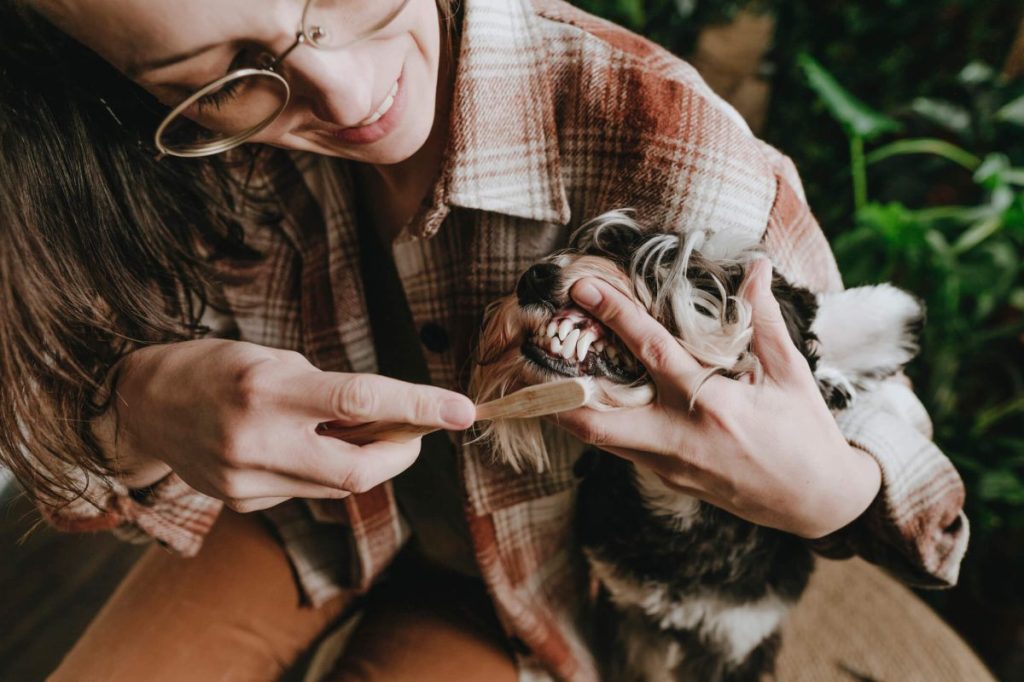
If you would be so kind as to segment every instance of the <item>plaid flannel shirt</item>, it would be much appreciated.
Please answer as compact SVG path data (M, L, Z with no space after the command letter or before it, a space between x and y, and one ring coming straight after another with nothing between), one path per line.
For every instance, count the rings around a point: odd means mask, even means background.
M777 270L794 282L820 292L842 287L833 255L806 204L794 166L785 156L753 137L743 120L708 88L691 67L652 43L557 0L465 0L447 153L435 187L393 250L416 326L424 331L428 368L435 384L464 391L471 348L486 304L512 290L520 271L564 244L573 226L613 208L634 207L643 224L680 230L705 226L757 233ZM280 223L249 228L247 238L266 258L257 266L223 263L227 275L247 274L247 282L226 289L239 339L300 352L325 371L374 372L377 364L359 273L352 176L346 162L319 156L281 153L265 166L262 180L280 198ZM588 579L569 527L576 483L570 458L556 456L544 474L517 474L493 463L478 445L457 441L467 514L480 572L493 596L498 614L517 647L523 679L596 680L595 664L584 634ZM815 543L818 551L835 557L858 554L919 585L946 586L955 583L968 536L962 482L949 461L930 441L930 420L904 381L894 381L840 416L839 423L848 440L877 458L883 473L882 489L872 506L853 524ZM278 528L309 601L318 604L348 588L366 590L409 538L390 483L341 501L293 501L266 512ZM132 495L115 481L95 482L86 498L50 515L52 522L69 529L115 528L127 536L150 536L184 555L196 553L221 504L194 491L172 474L144 496Z

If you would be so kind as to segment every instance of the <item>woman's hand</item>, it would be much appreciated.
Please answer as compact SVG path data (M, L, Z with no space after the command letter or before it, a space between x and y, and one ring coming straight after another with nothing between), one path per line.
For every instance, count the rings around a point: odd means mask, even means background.
M583 440L654 470L672 487L706 501L747 520L810 538L822 537L856 519L874 499L881 485L879 465L866 453L848 445L820 394L808 364L789 338L778 304L770 290L771 264L763 259L752 267L744 294L753 307L753 350L764 367L764 381L759 386L715 375L701 388L691 412L691 394L702 366L648 313L612 287L594 278L578 281L570 292L576 302L612 329L645 366L656 384L657 400L649 406L602 413L584 408L558 416L558 422Z
M151 347L133 352L122 362L111 410L93 428L121 479L131 488L148 486L172 470L199 492L224 500L229 507L241 513L266 508L290 498L340 498L367 490L401 473L414 462L420 451L420 439L404 443L377 441L360 447L316 432L319 423L332 422L348 426L380 420L452 429L465 429L474 421L475 409L469 398L437 387L417 385L374 375L324 372L314 368L302 355L241 342L208 339Z

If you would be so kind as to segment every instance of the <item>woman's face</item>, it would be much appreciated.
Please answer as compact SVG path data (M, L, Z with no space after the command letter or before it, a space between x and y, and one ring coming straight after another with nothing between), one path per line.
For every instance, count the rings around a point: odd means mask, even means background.
M316 152L379 165L404 161L420 148L429 135L434 119L440 42L438 12L434 0L412 0L387 28L343 50L327 51L300 44L278 70L289 82L292 92L290 103L278 120L251 140L290 149ZM85 44L170 107L176 105L200 87L228 73L240 52L261 48L278 55L294 42L304 5L303 0L35 0L34 5L61 29ZM372 8L377 0L349 0ZM387 103L397 83L391 106Z

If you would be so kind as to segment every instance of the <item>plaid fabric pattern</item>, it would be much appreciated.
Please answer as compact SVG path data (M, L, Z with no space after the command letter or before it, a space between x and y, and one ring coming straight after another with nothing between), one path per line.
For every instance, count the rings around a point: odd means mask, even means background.
M819 291L843 286L828 244L808 208L792 162L752 136L740 117L709 90L692 68L651 43L556 0L465 0L449 146L437 185L393 250L417 328L439 324L451 340L450 348L424 352L435 384L464 390L471 349L486 304L511 290L521 270L565 243L574 225L613 208L634 207L642 223L681 230L707 225L759 235L776 268L793 281ZM240 339L301 352L326 371L374 372L376 363L359 274L352 179L344 162L323 157L278 154L265 168L265 182L278 194L284 217L279 225L252 229L250 240L267 258L248 272L248 281L227 291ZM542 474L518 474L494 464L476 444L458 443L468 519L482 577L490 588L501 620L519 645L523 679L595 680L597 675L585 634L588 579L569 527L576 483L568 453ZM961 480L949 462L928 439L928 419L910 389L896 381L875 400L860 403L840 420L846 437L880 461L884 486L873 506L858 521L817 543L820 551L834 555L859 554L919 584L954 584L968 537ZM389 483L370 492L335 502L292 501L267 513L279 528L308 597L317 604L347 587L366 589L409 537ZM117 493L100 502L91 525L129 526L157 537L182 553L193 553L219 507L171 478L141 502Z

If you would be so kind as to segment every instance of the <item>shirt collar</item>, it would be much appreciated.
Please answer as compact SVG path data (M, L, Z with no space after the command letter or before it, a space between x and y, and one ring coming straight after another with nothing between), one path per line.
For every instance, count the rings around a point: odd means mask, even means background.
M448 147L443 164L441 181L419 236L428 237L435 233L449 205L504 214L532 220L568 224L570 212L562 177L550 79L545 66L546 51L539 20L529 0L464 0L463 23L454 86Z

